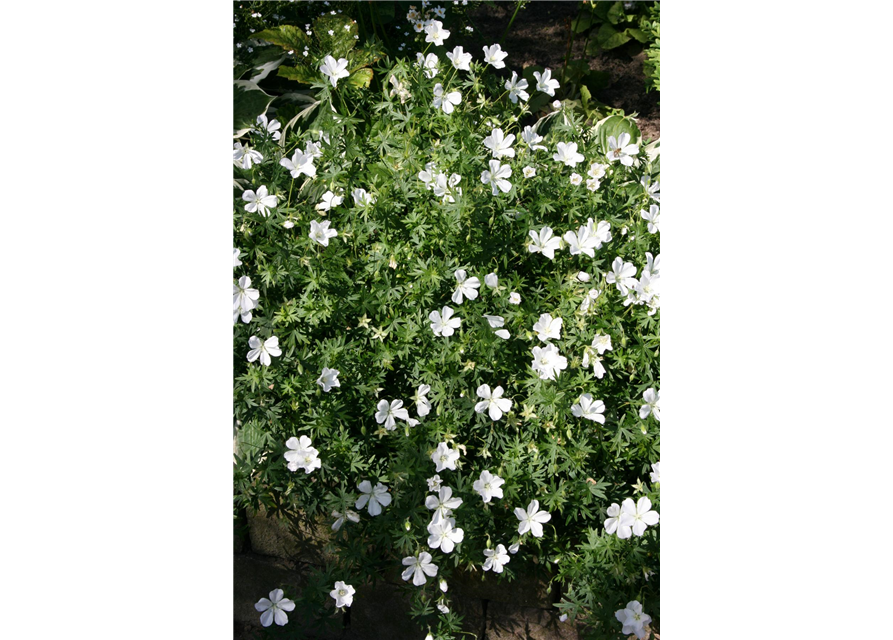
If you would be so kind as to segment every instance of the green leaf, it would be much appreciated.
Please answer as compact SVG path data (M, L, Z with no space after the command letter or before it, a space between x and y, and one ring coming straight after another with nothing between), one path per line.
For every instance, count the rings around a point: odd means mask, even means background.
M579 14L572 22L572 28L575 33L581 33L587 30L593 23L593 15L591 11L586 8L586 5L583 5Z
M314 21L313 26L313 33L319 44L319 48L322 53L331 55L337 59L342 57L349 58L348 53L356 46L357 40L353 37L358 34L357 25L347 16L340 14L334 16L327 14Z
M308 67L302 66L296 67L279 67L277 73L278 76L297 81L306 84L312 84L319 81L322 76Z
M592 70L587 73L582 77L580 82L588 88L591 93L594 93L606 88L610 85L611 78L610 73L604 71Z
M600 29L597 38L600 47L605 50L613 49L623 45L632 38L624 32L618 32L614 27L605 22Z
M303 49L305 45L309 46L311 42L309 37L298 27L287 25L282 25L277 27L266 29L258 33L254 34L255 38L264 40L270 42L279 46L286 50L293 50L298 51Z
M361 68L351 74L346 81L350 86L358 88L365 88L369 86L373 76L373 71L369 68Z
M625 13L623 9L623 3L617 0L610 8L607 13L607 19L610 23L615 25L619 23L625 17Z
M641 43L647 43L649 39L648 35L642 30L637 28L627 28L624 32Z
M234 104L233 108L234 120L234 135L239 136L243 134L256 124L257 117L265 112L274 97L261 90L256 83L238 79L234 84Z
M631 138L631 142L635 143L641 139L641 132L631 117L627 116L612 115L596 124L596 133L599 143L599 148L606 153L608 149L607 138L612 136L616 139L623 133L629 133Z
M588 114L590 110L589 106L589 102L591 98L591 94L588 88L584 85L580 87L581 99L582 104L584 111Z

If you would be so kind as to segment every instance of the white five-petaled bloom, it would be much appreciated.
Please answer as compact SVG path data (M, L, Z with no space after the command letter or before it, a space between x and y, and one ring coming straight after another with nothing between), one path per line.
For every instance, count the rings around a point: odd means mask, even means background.
M440 312L436 311L432 311L428 317L431 322L430 326L435 335L447 337L453 335L454 331L460 327L462 320L458 317L453 317L454 312L449 306L444 306Z
M499 160L493 159L488 161L489 169L482 172L481 178L482 184L491 184L492 195L498 195L499 191L508 192L511 188L511 183L506 179L512 175L512 168L508 165L502 165Z
M245 204L245 210L250 213L255 211L265 217L269 214L268 208L274 208L278 205L278 200L277 196L268 194L267 187L263 185L258 188L257 192L249 190L244 191L241 198L249 204Z
M397 96L402 104L412 97L405 84L397 79L395 75L391 74L389 81L393 88L390 90L389 95L391 97Z
M405 582L412 578L413 585L420 586L426 583L426 575L432 577L437 576L438 567L432 563L432 556L428 552L422 551L416 556L409 556L402 559L402 565L409 567L403 571L402 578Z
M440 109L447 114L451 114L456 106L461 103L461 92L455 91L445 93L442 85L438 82L433 89L434 98L432 104L435 109Z
M592 365L593 372L596 377L600 379L605 375L606 370L602 363L602 358L592 351L594 350L590 347L586 347L584 350L584 355L582 361L582 368L586 368Z
M640 213L643 219L647 221L648 223L647 227L649 232L653 234L659 232L659 215L660 211L658 205L650 205L649 211L641 210Z
M625 609L617 610L614 615L623 626L622 631L623 635L635 634L638 639L643 640L647 634L644 627L651 622L651 617L643 612L642 605L637 601L632 601L627 604Z
M467 272L462 269L455 271L454 276L457 282L457 286L451 298L452 301L457 304L462 304L463 300L463 295L470 300L476 299L479 294L478 290L480 286L480 280L476 277L467 277Z
M537 81L537 90L545 93L550 96L554 96L556 91L560 86L558 81L551 78L551 71L547 68L542 73L535 71L533 74Z
M285 452L284 456L287 461L287 467L290 471L294 472L300 469L304 469L305 473L309 473L313 470L321 467L321 461L318 457L319 451L311 445L312 443L309 437L302 435L300 438L292 437L285 442L288 451Z
M343 201L343 197L335 194L330 190L327 190L323 195L321 201L317 204L315 208L322 211L328 211L334 207L340 205Z
M582 176L576 173L572 173L569 180L572 185L575 186L579 186L582 182Z
M600 181L593 178L589 178L586 182L587 189L594 192L598 189L600 185Z
M640 418L644 420L648 415L653 413L654 417L660 422L660 406L659 408L660 393L653 388L649 388L642 394L646 404L641 407L639 411Z
M592 227L589 224L581 226L576 232L570 230L564 233L563 238L568 245L570 254L575 255L584 254L590 257L594 257L594 251L601 244L598 238L592 235Z
M640 180L640 181L646 192L655 202L660 203L660 182L656 181L652 184L650 175L643 175Z
M653 484L660 484L660 461L656 462L651 465L653 470L650 474L650 479Z
M518 78L517 72L513 71L511 79L507 80L505 83L505 89L509 91L509 98L511 102L516 104L519 98L524 101L529 100L529 95L526 90L528 87L528 83L526 79Z
M533 330L542 342L547 342L551 339L560 339L560 333L563 321L560 317L553 319L551 315L547 313L541 314L538 320L533 326Z
M475 405L475 412L480 413L488 411L490 418L494 421L501 419L503 415L511 409L512 403L511 399L502 397L505 389L501 386L497 386L492 392L488 384L482 384L477 388L476 393L483 400Z
M323 387L323 392L329 392L334 387L340 387L340 382L338 378L340 371L336 369L332 369L325 367L323 367L321 374L315 383Z
M573 142L569 143L557 142L556 152L553 155L553 160L564 163L567 166L574 167L580 162L584 161L584 156L577 152L577 143Z
M605 522L605 530L609 535L616 533L619 539L627 539L631 537L632 533L632 518L621 511L621 507L614 502L607 510L608 517Z
M237 142L234 143L233 156L234 165L238 166L244 169L251 169L252 165L260 163L263 159L263 156L258 152L250 148L247 144L243 147L241 143Z
M536 169L535 168L528 165L528 166L523 167L522 172L525 178L535 177L536 173Z
M589 218L586 226L589 232L589 235L595 239L596 243L594 246L595 249L600 249L603 243L607 243L613 238L610 229L610 223L603 220L596 224L592 218Z
M259 290L250 288L251 282L247 276L243 276L239 278L238 283L233 283L233 319L234 325L240 316L244 323L249 323L252 318L251 310L256 308L259 297Z
M576 274L576 279L581 282L586 283L590 281L591 277L587 272L581 271Z
M452 52L447 52L446 57L451 60L452 64L455 69L469 71L472 58L471 54L464 52L463 46L456 46Z
M375 204L376 198L370 193L366 192L366 190L362 188L355 188L351 194L354 200L355 206L367 207Z
M332 526L333 531L338 531L346 520L351 522L358 523L360 518L357 512L347 509L345 513L343 514L333 509L332 516L336 518L336 519Z
M368 504L367 510L370 516L378 516L382 511L382 507L387 506L391 503L392 498L388 491L388 487L380 482L373 488L369 480L364 480L357 486L361 493L355 504L355 509L361 509Z
M403 401L398 399L389 402L383 399L378 402L375 417L378 424L384 423L385 430L394 430L396 427L395 419L401 419L408 422L409 417L408 410L403 408Z
M619 137L609 136L608 141L608 151L607 156L608 160L612 162L618 160L625 166L632 166L634 157L639 151L637 144L630 144L631 137L629 133L621 133Z
M294 610L295 606L294 602L284 597L284 593L282 589L277 589L270 591L269 598L262 598L254 605L256 610L261 612L260 620L263 627L270 627L275 621L278 626L283 626L289 621L285 612Z
M550 520L551 516L548 512L539 510L539 501L534 499L528 506L526 511L521 508L515 508L514 513L519 520L518 533L522 535L529 531L533 536L538 538L543 536L543 524Z
M433 162L428 162L423 170L419 172L418 177L425 185L427 190L431 190L436 182L438 173L436 175L434 171L437 165Z
M442 481L439 475L435 474L434 476L426 480L428 486L428 490L434 492L438 492L441 486Z
M281 350L278 344L278 337L273 336L262 342L255 336L249 337L249 346L251 350L247 353L247 358L249 362L253 362L259 358L262 365L267 366L271 365L271 356L277 357L281 355Z
M580 396L577 404L574 404L571 408L572 412L575 417L579 417L605 424L605 418L604 414L605 408L604 402L600 400L593 400L593 396L589 393L585 393Z
M646 252L646 265L643 271L643 276L647 276L653 280L660 278L660 261L661 257L659 253L655 258L650 252Z
M260 128L261 129L254 130L259 132L261 130L265 131L271 136L274 141L280 140L281 134L279 130L282 124L276 119L269 121L266 114L262 114L257 117L256 121Z
M311 229L309 235L310 238L319 244L327 247L329 243L329 239L337 236L338 232L334 229L330 229L331 221L329 220L324 220L323 222L311 221L310 225Z
M236 248L233 248L233 268L234 268L241 265L242 263L239 259L240 254L240 250Z
M423 417L429 414L431 409L431 404L426 396L430 391L430 386L426 384L422 384L418 388L413 398L416 405L417 413L419 417Z
M303 174L310 178L316 175L316 167L313 166L313 154L308 151L307 153L297 149L291 159L283 158L278 162L288 170L292 178L296 178L303 173Z
M511 336L506 329L500 328L504 326L504 318L501 316L484 314L484 316L491 328L496 329L495 334L502 339L507 339Z
M651 503L648 497L642 495L635 504L631 498L625 499L621 506L622 513L629 516L628 524L632 526L632 533L637 536L642 536L647 527L657 524L659 520L659 514L651 509Z
M485 63L492 65L495 69L501 69L505 67L504 59L507 57L507 52L504 52L499 44L495 44L491 46L483 46L484 57L483 59Z
M612 263L612 271L607 273L606 280L609 284L615 284L619 292L623 295L627 295L629 288L635 286L636 281L635 277L636 271L636 266L632 263L623 261L621 257L616 257Z
M444 40L449 38L450 34L450 30L443 29L443 23L437 20L431 20L425 27L425 31L426 35L425 42L433 43L437 46L442 46Z
M337 581L334 586L334 589L330 592L330 596L334 599L336 608L347 607L351 606L355 592L355 588L350 585L346 584L342 581Z
M504 545L498 544L496 549L485 549L484 554L486 559L483 566L483 570L486 571L491 570L496 573L501 573L503 570L503 566L510 561L510 557L507 553Z
M593 339L591 345L592 348L596 349L599 355L604 354L605 351L612 350L611 336L606 334L598 333Z
M587 175L591 178L597 180L601 180L605 175L606 169L608 165L604 165L599 163L592 163L589 170L587 171Z
M511 292L508 299L509 304L518 305L520 304L521 300L520 294L516 292Z
M555 380L560 375L560 371L567 368L567 361L566 357L560 355L557 347L553 344L549 344L545 347L534 347L532 355L534 359L531 366L541 379Z
M533 126L527 125L523 130L521 134L522 139L532 151L543 149L547 147L537 144L545 139L537 133Z
M457 449L450 449L446 442L441 442L430 457L436 466L435 471L439 472L445 469L456 470L456 463L461 455Z
M473 483L473 489L481 495L484 503L489 503L492 498L503 498L503 491L502 486L506 481L497 475L492 474L488 469L481 472L480 478Z
M320 66L320 72L329 78L333 87L336 87L338 79L347 77L351 74L347 71L348 60L344 58L340 58L336 61L333 56L327 54Z
M498 277L496 273L492 272L485 276L484 282L489 288L496 289L498 286Z
M511 147L515 140L515 134L505 136L501 128L494 128L488 137L484 138L483 143L486 148L490 149L493 157L496 158L508 157L515 158L515 152Z
M533 253L540 252L551 260L554 260L554 252L559 249L561 245L560 238L554 235L553 230L549 227L545 225L538 233L531 229L528 234L532 241L528 246L528 251Z
M453 551L455 544L462 542L464 535L463 529L455 527L455 520L451 518L447 518L436 521L432 521L427 527L429 535L428 541L429 547L434 549L439 548L445 553L449 553Z
M430 53L424 56L420 53L417 53L417 62L416 66L423 68L426 77L430 79L436 76L438 72L439 59L434 53Z
M463 500L457 497L452 497L452 489L447 486L441 486L436 489L438 496L431 495L426 497L425 502L425 507L434 511L432 522L448 518L451 514L453 509L457 508L462 504ZM434 476L439 483L440 481L439 476ZM431 479L429 479L429 489L431 486Z
M436 196L441 197L443 202L456 202L453 196L454 188L461 180L461 175L454 173L448 178L445 173L438 173L431 188ZM456 188L455 192L461 196L462 191L461 188Z

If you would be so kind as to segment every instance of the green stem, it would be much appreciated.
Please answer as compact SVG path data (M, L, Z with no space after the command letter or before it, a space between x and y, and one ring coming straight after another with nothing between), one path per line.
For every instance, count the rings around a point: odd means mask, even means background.
M502 45L510 30L520 8L524 0L517 0L516 8L514 13L508 25L499 42L500 45Z

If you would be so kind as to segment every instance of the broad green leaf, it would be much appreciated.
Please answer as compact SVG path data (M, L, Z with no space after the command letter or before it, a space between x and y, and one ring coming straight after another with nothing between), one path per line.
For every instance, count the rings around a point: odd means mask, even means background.
M364 88L369 86L373 76L373 71L369 68L361 68L351 74L346 81L348 85L358 88Z
M584 111L588 114L590 110L589 105L591 94L588 88L584 85L580 87L581 99L582 104Z
M624 32L619 32L611 25L606 23L601 26L597 38L600 47L605 50L613 49L623 45L632 38Z
M610 85L611 77L609 73L604 71L592 70L587 73L581 78L580 82L588 88L592 94L606 88Z
M596 124L596 132L599 143L599 149L605 154L608 149L608 138L612 136L616 139L623 133L629 133L631 138L631 143L637 143L641 138L641 133L638 127L632 118L628 116L613 115L602 120Z
M637 28L626 28L625 33L631 36L639 42L642 43L647 43L649 39L648 35L642 30Z
M320 74L305 66L291 67L285 67L279 66L277 73L278 76L294 80L306 84L312 84L315 82L319 82L322 77Z
M264 30L258 33L254 34L255 38L267 41L277 45L287 50L292 50L299 51L311 44L310 38L298 27L287 25L280 25L280 26Z
M265 112L274 98L260 89L256 83L244 80L236 80L234 84L234 104L233 108L234 120L234 137L242 135L255 125L257 117Z
M572 28L575 33L581 33L588 29L593 23L593 15L591 10L587 9L586 5L582 5L580 12L576 18L572 22Z
M623 9L623 3L620 1L618 1L613 3L607 13L607 21L614 25L618 24L625 16L625 13Z

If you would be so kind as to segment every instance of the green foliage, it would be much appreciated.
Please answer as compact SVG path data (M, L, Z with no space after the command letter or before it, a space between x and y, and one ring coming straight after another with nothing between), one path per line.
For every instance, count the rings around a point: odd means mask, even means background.
M587 35L587 44L586 51L588 55L596 55L601 52L618 48L631 41L646 44L652 40L651 34L643 27L647 19L647 13L653 5L659 5L659 2L636 2L628 9L624 9L624 1L585 1L581 3L580 11L571 24L572 31L576 34ZM644 6L649 7L645 12L640 9Z
M647 57L644 66L646 77L646 90L652 90L660 91L660 24L659 20L660 8L659 3L655 3L649 12L649 21L644 23L644 27L649 37L650 43L646 52Z

